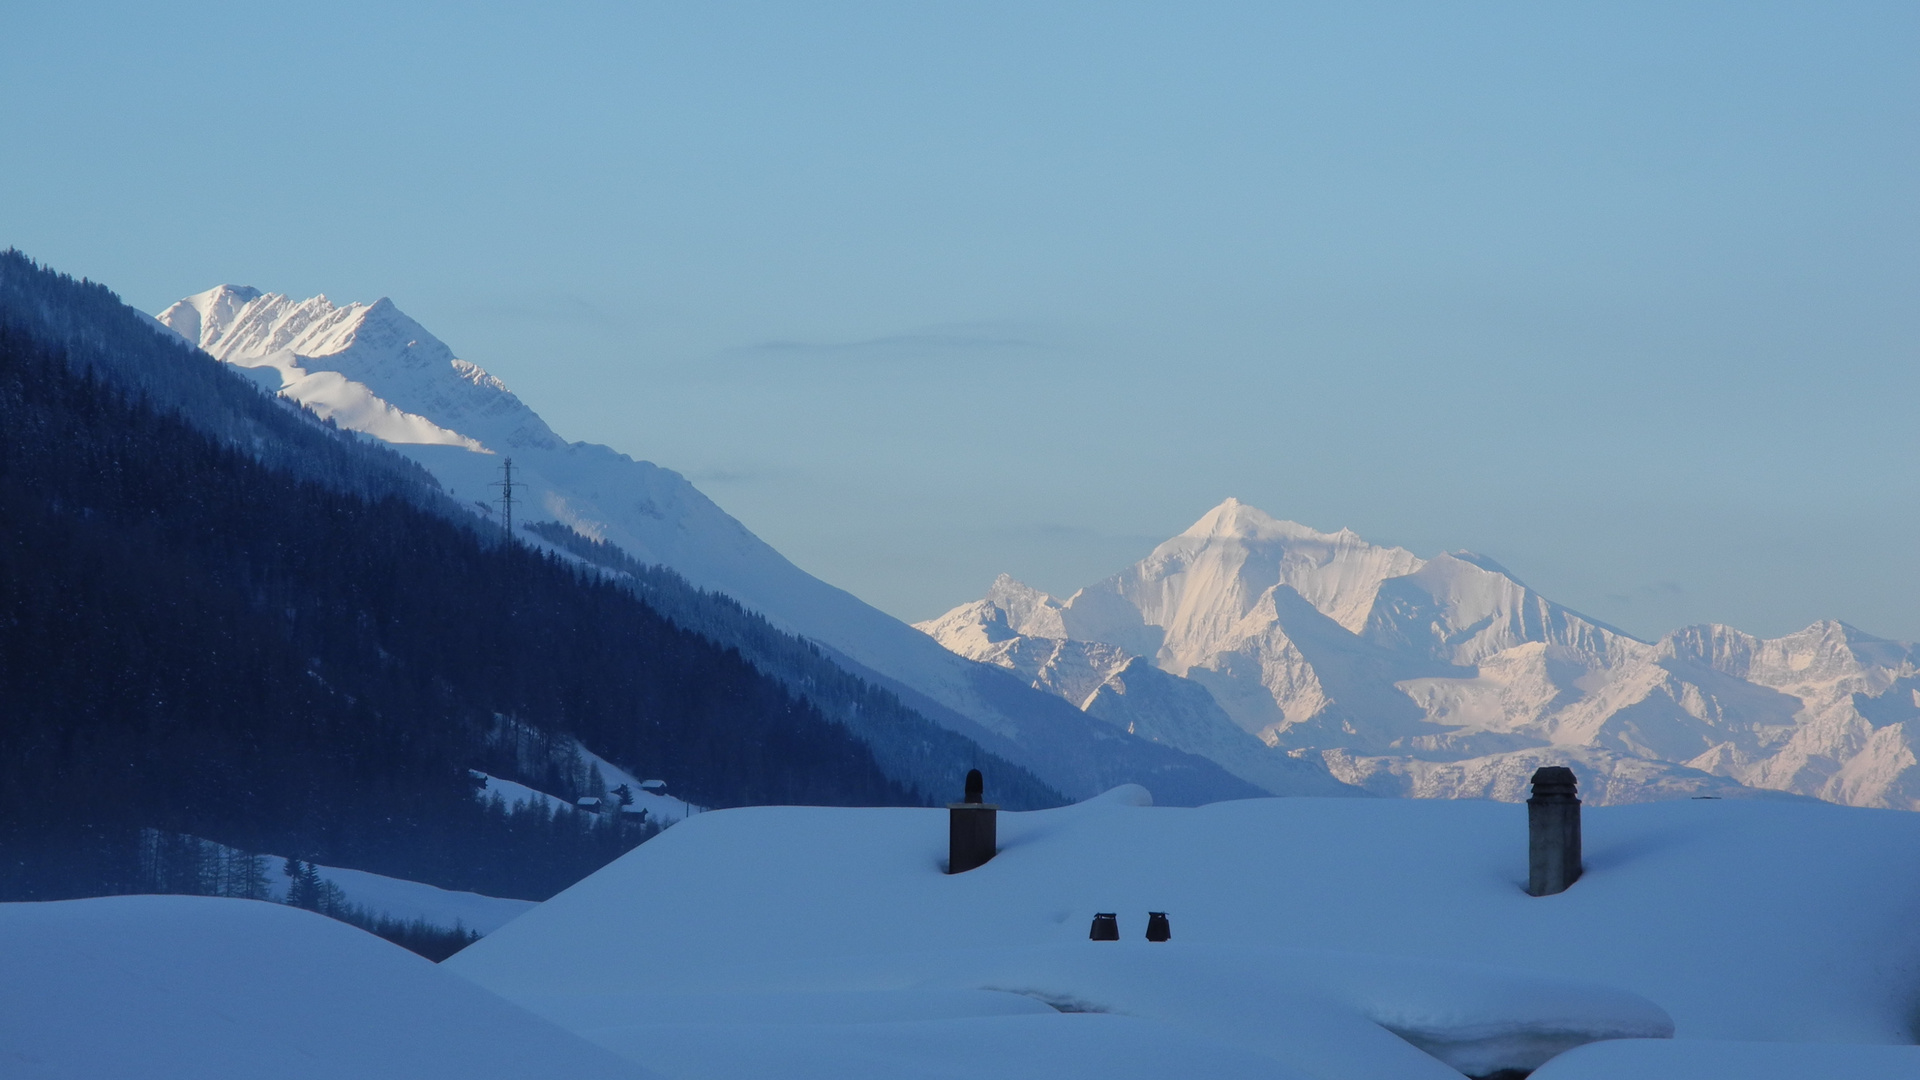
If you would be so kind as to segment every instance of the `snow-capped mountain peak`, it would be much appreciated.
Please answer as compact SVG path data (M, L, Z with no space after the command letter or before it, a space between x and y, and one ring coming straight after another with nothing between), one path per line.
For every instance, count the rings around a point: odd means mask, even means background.
M1356 631L1362 626L1381 581L1417 570L1423 561L1404 549L1375 546L1346 529L1326 534L1295 522L1280 520L1230 497L1176 537L1159 546L1143 562L1089 589L1115 592L1139 610L1146 623L1166 629L1168 648L1184 649L1182 642L1226 632L1260 603L1265 590L1283 583L1340 626Z
M1061 620L1065 607L1062 601L1040 590L1019 581L1006 574L1000 574L989 588L985 600L1003 613L1006 626L1018 633L1043 637L1069 637Z
M370 304L335 305L325 294L301 300L244 286L223 285L177 302L157 318L217 359L265 374L277 370L282 382L272 390L347 428L393 443L458 446L464 449L512 453L530 449L555 449L565 444L497 378L458 356L385 297Z
M210 352L224 330L233 323L239 311L263 294L254 287L224 284L177 302L160 315L157 319L193 344Z
M1209 695L1233 722L1277 752L1320 755L1340 778L1384 794L1513 796L1536 765L1574 762L1604 799L1615 801L1752 785L1864 805L1920 806L1920 651L1829 620L1770 641L1717 625L1688 627L1651 644L1550 601L1489 558L1461 550L1422 559L1404 549L1374 545L1348 530L1327 534L1228 499L1134 565L1061 601L1002 576L984 599L920 626L963 655L1012 668L1089 710L1115 707L1090 689L1147 663L1191 688L1157 690L1190 720L1176 735L1252 779L1257 767L1231 739L1201 746L1195 694Z
M382 440L419 461L458 498L491 515L502 453L515 456L516 497L528 519L554 518L588 536L618 544L643 561L671 565L697 584L738 594L743 590L720 568L744 557L798 572L672 472L595 445L564 442L498 379L452 350L385 297L370 303L335 304L325 294L302 300L245 286L223 285L181 300L158 315L158 320L225 363L281 379L271 390L347 428ZM785 624L785 612L768 612Z
M1333 545L1360 541L1357 535L1345 527L1334 533L1324 533L1297 522L1276 518L1262 510L1233 497L1228 497L1201 517L1181 533L1181 537L1204 540L1236 540L1248 543L1318 542Z

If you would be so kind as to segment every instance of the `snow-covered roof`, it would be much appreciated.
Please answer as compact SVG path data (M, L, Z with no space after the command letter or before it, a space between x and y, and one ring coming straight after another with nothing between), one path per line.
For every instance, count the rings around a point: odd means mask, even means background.
M268 902L180 896L133 896L0 906L0 1075L23 1080L135 1077L192 1077L196 1080L339 1080L520 1080L527 1077L565 1077L569 1080L641 1080L655 1075L482 990L422 958L360 930L306 911Z
M1909 1044L1920 991L1920 937L1910 930L1920 887L1920 816L1815 804L1702 800L1586 810L1586 875L1566 894L1526 896L1526 809L1483 802L1270 798L1184 809L1143 806L1138 788L1062 810L1000 815L1001 854L969 874L941 873L948 831L944 810L749 808L693 817L447 962L446 966L640 1062L699 1077L960 1075L1105 1076L1188 1075L1455 1076L1443 1063L1530 1065L1586 1039L1675 1033L1697 1058L1709 1040ZM1096 911L1120 912L1121 943L1086 940ZM1148 910L1170 913L1172 942L1141 941Z

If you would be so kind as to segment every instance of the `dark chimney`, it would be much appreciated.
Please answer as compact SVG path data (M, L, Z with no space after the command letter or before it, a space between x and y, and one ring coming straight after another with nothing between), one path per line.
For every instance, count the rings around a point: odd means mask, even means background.
M982 774L976 769L970 771L965 781L964 802L950 804L950 850L947 873L952 874L962 873L987 863L997 853L997 805L983 803L984 784Z
M1116 941L1120 940L1117 918L1117 913L1095 913L1090 932L1090 940L1099 941Z
M1165 942L1170 940L1170 926L1166 913L1162 912L1149 912L1146 934L1146 939L1150 942Z
M1533 797L1528 800L1529 842L1529 876L1527 892L1534 897L1562 893L1579 878L1582 872L1580 802L1577 796L1577 780L1571 769L1559 765L1538 768L1532 778Z

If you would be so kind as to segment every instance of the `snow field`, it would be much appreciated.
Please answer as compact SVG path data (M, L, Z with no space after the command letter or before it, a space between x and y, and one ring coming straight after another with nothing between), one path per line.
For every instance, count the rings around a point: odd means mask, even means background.
M700 807L675 797L643 789L633 776L581 747L582 755L601 775L604 784L609 791L624 783L630 788L634 801L624 812L636 814L645 809L649 821L665 825L671 824L700 811ZM483 781L476 797L485 800L496 794L510 807L527 801L543 806L550 812L575 809L575 804L517 782L493 776L478 770L468 770L475 778Z
M649 821L664 825L676 822L703 809L682 799L644 788L642 780L581 746L582 755L589 765L599 773L604 787L610 791L624 784L630 789L634 801L626 810L631 813L646 809Z
M530 802L543 807L549 814L576 808L567 801L516 782L493 776L478 770L469 770L470 775L482 782L475 796L484 801L497 794L508 807Z

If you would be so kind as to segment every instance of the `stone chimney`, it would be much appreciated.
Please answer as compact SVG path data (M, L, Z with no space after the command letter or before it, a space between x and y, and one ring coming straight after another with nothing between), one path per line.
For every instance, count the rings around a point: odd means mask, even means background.
M981 772L975 768L969 772L965 782L964 802L950 804L950 850L947 873L952 874L962 873L981 866L993 858L997 851L997 805L983 803L984 784Z
M1577 780L1571 769L1561 766L1548 766L1537 769L1532 778L1533 795L1528 801L1529 843L1529 876L1527 892L1534 897L1562 893L1582 875L1580 802L1577 796Z

